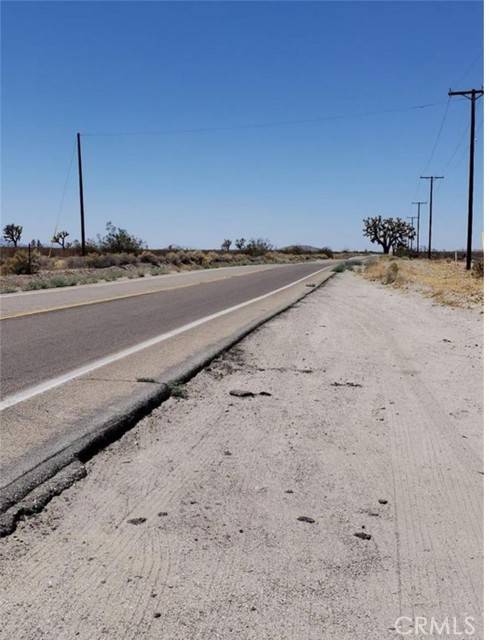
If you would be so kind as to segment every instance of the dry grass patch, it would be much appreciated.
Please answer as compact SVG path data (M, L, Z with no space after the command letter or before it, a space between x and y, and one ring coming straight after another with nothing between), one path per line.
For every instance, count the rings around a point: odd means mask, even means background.
M467 307L478 306L483 303L483 278L465 270L465 266L463 262L443 261L430 261L422 259L405 259L379 258L366 266L362 273L368 279L398 288L416 290L440 303L458 307Z

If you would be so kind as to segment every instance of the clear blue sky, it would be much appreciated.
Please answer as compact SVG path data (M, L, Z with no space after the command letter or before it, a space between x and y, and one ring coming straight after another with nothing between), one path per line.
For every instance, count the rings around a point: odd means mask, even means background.
M417 180L422 171L447 176L434 195L434 247L453 248L465 245L469 101L452 97L431 166L426 166L446 108L448 90L482 86L482 2L173 2L2 2L3 113L2 132L3 168L2 223L16 221L24 226L25 239L49 240L56 223L76 133L173 132L165 135L83 136L87 237L102 233L107 219L130 230L154 247L172 244L207 248L219 246L224 237L268 237L276 246L298 243L354 249L370 246L361 231L363 217L376 214L405 217L415 213L410 201L427 199L427 183ZM73 164L58 224L79 239L76 168ZM482 226L482 125L478 130L474 242L478 248ZM322 119L318 121L252 128L240 125ZM221 127L222 131L174 132L178 130ZM426 208L422 225L421 244L426 244ZM478 101L478 121L482 122L482 100ZM407 110L414 105L434 104L424 109ZM360 115L385 110L393 112Z

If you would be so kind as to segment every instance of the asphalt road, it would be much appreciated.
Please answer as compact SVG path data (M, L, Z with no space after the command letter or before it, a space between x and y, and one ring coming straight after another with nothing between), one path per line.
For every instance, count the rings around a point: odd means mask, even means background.
M119 351L203 317L277 289L318 270L322 265L315 263L282 266L233 277L231 270L228 277L217 281L189 284L183 277L178 288L105 301L2 320L1 325L1 357L0 386L2 397L18 392L89 363L94 360Z

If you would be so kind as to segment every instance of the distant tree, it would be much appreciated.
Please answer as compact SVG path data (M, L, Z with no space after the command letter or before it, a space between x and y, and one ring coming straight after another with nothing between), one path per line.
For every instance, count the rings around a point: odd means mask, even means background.
M329 258L333 258L334 256L332 249L326 246L320 249L320 253L324 254Z
M139 253L146 246L144 241L132 235L126 230L121 228L117 228L109 220L106 225L106 234L103 238L99 236L99 244L100 250L110 253Z
M265 254L273 249L273 245L266 239L259 238L255 239L252 238L247 242L245 250L248 255L255 256L260 256Z
M65 249L66 245L66 238L70 235L69 232L65 231L66 230L61 230L53 235L51 242L55 243L60 245L63 250Z
M21 237L23 229L22 225L18 225L11 223L13 224L8 224L4 226L3 231L3 237L7 242L12 243L14 247L17 247Z
M402 247L406 247L409 240L414 239L416 234L413 226L398 217L396 218L383 218L379 216L365 218L363 221L364 226L363 235L369 238L371 242L382 246L384 254L388 254L391 248L395 251Z
M221 250L225 252L229 251L232 243L233 242L229 239L225 239L222 244L221 246Z
M237 249L241 251L245 249L246 245L246 239L244 238L239 238L235 240L235 244L236 248Z

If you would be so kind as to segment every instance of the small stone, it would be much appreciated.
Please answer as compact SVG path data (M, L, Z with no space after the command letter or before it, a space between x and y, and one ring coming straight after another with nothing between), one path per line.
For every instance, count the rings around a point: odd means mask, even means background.
M136 518L128 519L127 522L134 525L138 525L143 523L146 522L147 519L144 517L138 517Z
M229 456L233 455L232 454L231 451L227 450L225 450L224 453L224 455Z
M285 493L289 494L293 494L294 492L294 491L290 489L286 489L288 490L285 490Z
M354 536L361 539L365 540L369 540L371 539L371 535L363 531L359 532L354 533Z
M380 504L384 505L388 503L388 501L389 500L385 499L382 498L378 500L379 504Z
M161 617L161 613L157 612L155 612L153 617L155 618L159 618Z
M229 390L229 394L233 396L240 397L252 397L255 395L252 391L246 390L235 389L230 391Z
M168 512L164 511L160 512L158 512L158 516L163 517L168 515Z
M308 516L299 516L297 519L298 521L310 523L315 523L315 520L312 518Z

